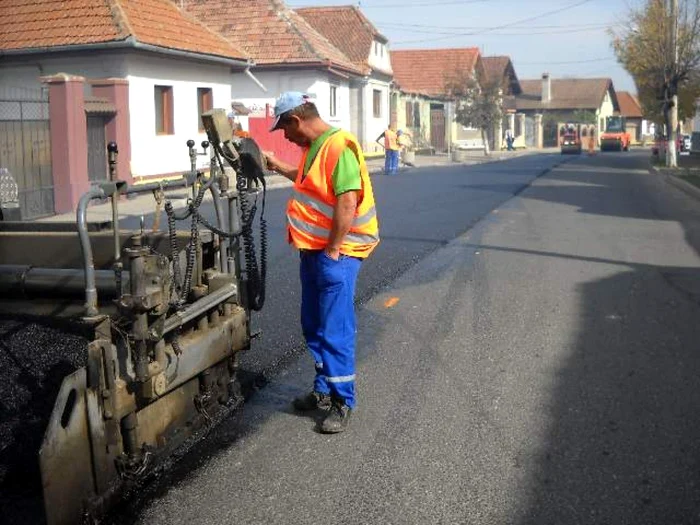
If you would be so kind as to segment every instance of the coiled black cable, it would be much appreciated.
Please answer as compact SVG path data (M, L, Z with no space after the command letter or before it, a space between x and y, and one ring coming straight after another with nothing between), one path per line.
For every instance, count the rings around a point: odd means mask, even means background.
M176 216L174 212L172 202L167 200L164 207L167 216L170 251L169 259L173 268L173 277L170 288L170 302L174 307L179 302L181 286L181 278L178 246L176 234Z
M171 200L165 202L165 209L168 219L168 227L171 253L169 259L173 265L173 279L171 283L171 306L176 309L181 308L190 292L199 238L199 224L224 238L242 237L245 262L245 274L247 285L248 308L255 311L261 310L265 302L266 288L268 234L267 223L264 217L266 198L266 183L262 170L262 158L257 144L252 140L242 143L242 162L229 156L223 148L215 146L216 158L223 174L222 156L237 171L236 189L238 190L241 232L228 232L211 224L199 211L204 195L214 182L215 177L209 177L201 186L195 198L189 202L184 213L178 214L174 212ZM176 221L191 218L191 229L190 238L186 248L187 260L184 279L181 275L178 246L176 234ZM250 191L253 183L262 186L262 199L259 222L260 238L260 257L259 264L253 231L253 225L258 206L258 191ZM255 194L252 204L250 197Z

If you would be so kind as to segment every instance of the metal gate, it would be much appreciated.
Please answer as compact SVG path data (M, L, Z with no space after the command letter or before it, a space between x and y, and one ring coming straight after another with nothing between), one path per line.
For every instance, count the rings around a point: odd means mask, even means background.
M560 132L560 125L555 121L547 121L543 123L543 147L555 147L559 145L558 139L558 135Z
M525 121L525 142L526 146L532 148L536 147L536 128L535 121L534 117L526 116Z
M88 159L88 178L90 182L104 181L108 179L108 169L106 145L105 117L101 115L92 115L88 114L86 119L87 121L87 143L88 147L87 151Z
M54 214L54 193L51 158L48 93L47 89L8 88L3 86L0 90L0 167L8 170L18 184L18 198L23 219L31 219Z
M435 151L443 151L446 149L445 140L445 115L443 106L438 108L431 105L430 115L431 145Z

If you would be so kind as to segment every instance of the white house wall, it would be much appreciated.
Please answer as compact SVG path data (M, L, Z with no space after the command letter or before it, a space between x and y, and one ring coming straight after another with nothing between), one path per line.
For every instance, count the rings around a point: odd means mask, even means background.
M273 109L276 98L282 93L288 91L298 91L310 94L319 111L320 116L331 125L345 129L350 129L350 94L347 80L320 70L280 71L257 71L253 69L253 75L268 89L266 94L243 73L234 75L234 81L231 94L231 98L242 103L255 113L264 114L266 105ZM330 111L330 92L331 84L337 88L336 115L331 118Z
M22 65L0 65L0 87L7 89L28 89L33 90L40 89L42 85L39 79L43 76L49 76L61 73L89 78L124 77L126 73L124 54L115 52L107 52L99 54L79 54L37 59L33 58L24 60Z
M390 119L390 91L388 83L370 78L364 88L364 96L363 113L365 132L365 144L361 145L366 152L383 152L383 148L376 143L376 139L388 126ZM380 90L382 99L381 114L379 117L374 117L373 108L373 90Z
M385 73L392 74L392 72L389 49L387 45L375 40L372 45L368 58L368 63L371 68Z
M600 140L600 136L605 130L605 126L606 118L614 115L614 106L611 95L610 90L608 90L605 95L602 103L599 109L596 111L597 123L599 127L598 140Z
M157 56L131 56L128 61L129 98L131 137L131 170L134 177L150 176L184 172L189 170L189 156L186 142L190 139L195 140L197 146L208 137L199 131L197 88L212 88L213 108L223 108L230 111L232 77L229 66L194 62ZM154 89L156 85L173 86L173 101L174 135L157 135L155 128L155 114ZM198 157L198 166L208 166L208 157Z

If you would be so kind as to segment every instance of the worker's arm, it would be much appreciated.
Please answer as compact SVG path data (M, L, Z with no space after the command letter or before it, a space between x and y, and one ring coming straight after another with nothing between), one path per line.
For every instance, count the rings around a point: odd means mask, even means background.
M385 135L384 131L382 134L377 137L376 142L379 143L380 146L384 147L384 142L383 144L382 139L384 139Z
M328 244L325 249L326 254L334 260L338 260L340 253L340 248L343 242L344 237L346 236L350 229L355 216L358 198L358 191L348 191L337 196L337 200L333 214L331 230Z
M263 152L268 169L276 172L294 182L296 179L298 171L297 167L291 164L285 162L279 159L271 152Z

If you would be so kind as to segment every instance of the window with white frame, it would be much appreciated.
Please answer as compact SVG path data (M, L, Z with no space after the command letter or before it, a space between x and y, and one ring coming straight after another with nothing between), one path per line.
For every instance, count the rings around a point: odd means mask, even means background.
M330 88L330 104L329 111L330 117L336 117L337 113L337 86L331 85Z

